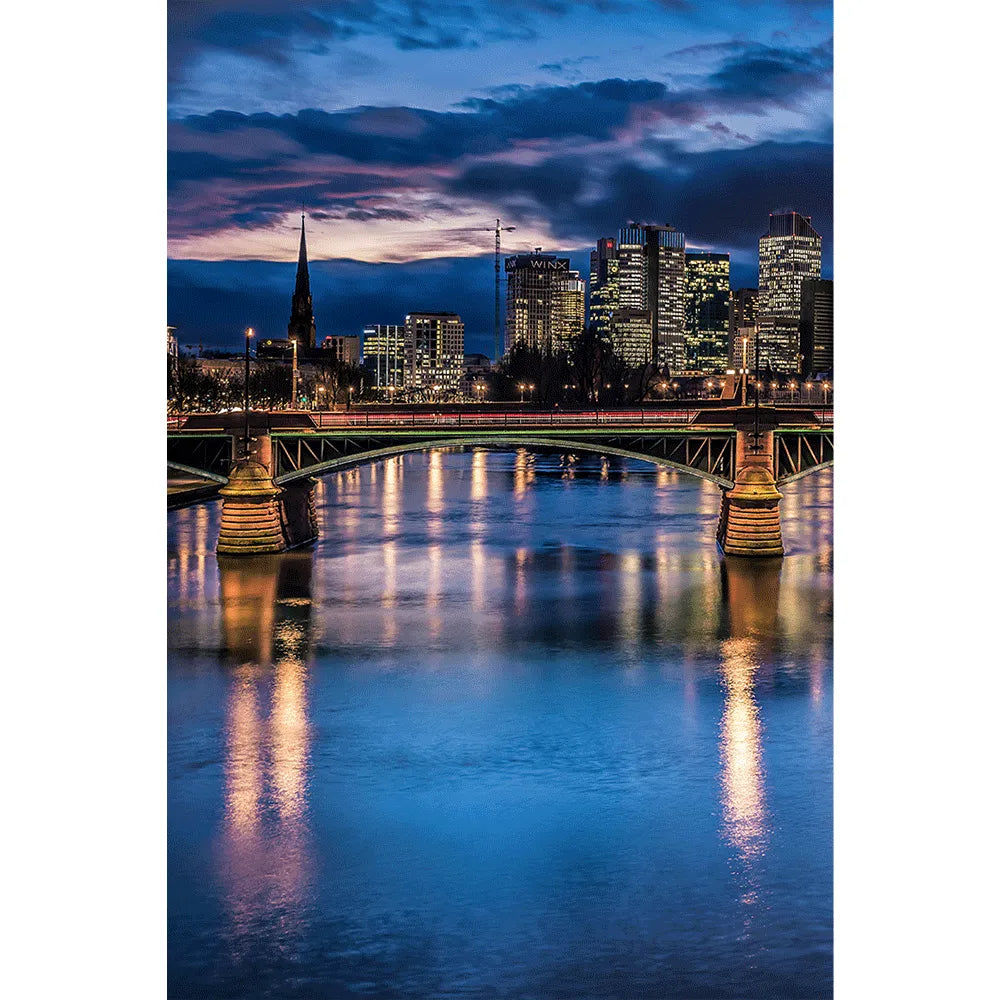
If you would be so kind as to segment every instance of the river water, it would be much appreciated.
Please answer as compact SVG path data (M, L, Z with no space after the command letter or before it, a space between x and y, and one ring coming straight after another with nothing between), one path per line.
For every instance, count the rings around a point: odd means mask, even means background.
M475 450L410 454L326 477L316 486L322 537L313 549L247 561L217 561L218 501L168 514L168 924L169 996L179 998L497 997L502 998L808 998L832 994L832 472L824 471L783 488L784 559L763 564L722 558L714 542L719 489L692 477L624 459Z

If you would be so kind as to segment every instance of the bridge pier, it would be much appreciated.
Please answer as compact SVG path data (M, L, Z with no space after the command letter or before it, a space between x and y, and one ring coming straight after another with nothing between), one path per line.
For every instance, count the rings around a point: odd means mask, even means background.
M284 488L274 485L270 468L270 435L263 435L254 439L250 458L238 460L231 469L227 484L218 491L223 501L217 553L230 556L270 554L307 544L319 537L314 491L316 480L311 477Z
M773 472L774 425L760 420L755 430L751 408L739 415L736 426L736 473L733 488L723 491L717 537L725 555L757 557L783 556L779 506L782 495L777 489Z

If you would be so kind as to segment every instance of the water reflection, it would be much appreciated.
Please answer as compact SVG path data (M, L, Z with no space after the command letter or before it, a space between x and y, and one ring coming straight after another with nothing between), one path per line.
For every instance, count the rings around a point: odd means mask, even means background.
M312 608L312 552L295 553L238 560L219 558L221 609L221 649L224 660L233 665L225 721L224 820L219 848L219 870L229 914L229 941L239 955L258 947L263 927L267 929L267 942L281 951L292 948L304 925L304 908L311 864L308 841L308 795L310 740L307 699L308 657Z
M758 899L760 882L759 863L766 850L771 832L766 797L761 723L755 693L755 683L762 664L768 660L776 638L781 560L754 561L731 558L722 563L722 583L729 620L729 637L721 643L721 670L725 701L720 729L721 785L723 836L735 853L735 873L741 887L741 901L751 907Z

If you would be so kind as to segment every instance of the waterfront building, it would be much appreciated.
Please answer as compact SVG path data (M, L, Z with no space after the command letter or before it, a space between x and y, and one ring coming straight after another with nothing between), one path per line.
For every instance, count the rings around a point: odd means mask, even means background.
M464 324L458 314L443 312L416 312L405 316L405 387L412 390L457 391L464 371Z
M810 278L802 282L800 323L799 330L803 374L821 373L832 374L834 367L833 331L834 321L833 280Z
M794 210L770 214L768 231L759 241L759 325L761 364L777 372L798 373L801 366L799 331L802 283L807 279L821 277L822 238L811 225L811 217L801 215Z
M373 324L365 327L363 333L363 354L365 367L372 373L375 389L386 389L391 386L395 389L403 388L406 383L406 330L404 324Z
M618 260L619 308L648 310L650 314L651 336L651 356L660 368L673 371L684 369L685 363L685 323L686 301L685 266L685 234L668 225L640 225L631 223L619 231Z
M685 362L687 370L709 374L724 373L729 364L729 352L730 258L728 253L696 252L685 253L685 275L687 320L685 338Z
M304 213L302 217L296 279L292 302L291 313L287 331L288 339L297 341L300 349L313 349L316 344L316 328L309 278L304 220Z
M585 301L585 283L577 272L569 269L569 259L537 252L512 256L505 259L505 273L507 278L505 352L520 345L547 355L566 350L570 342L583 328Z

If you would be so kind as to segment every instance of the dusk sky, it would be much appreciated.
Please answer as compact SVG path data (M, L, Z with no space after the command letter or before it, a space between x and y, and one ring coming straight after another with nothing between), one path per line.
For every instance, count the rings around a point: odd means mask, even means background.
M586 277L590 246L631 220L672 224L686 233L688 247L731 252L733 286L756 285L757 241L775 208L792 207L810 216L824 239L823 276L832 277L832 9L828 0L752 3L746 0L509 0L406 3L395 0L169 0L169 119L168 318L183 345L237 346L246 324L269 336L285 336L292 293L300 211L305 210L318 336L360 333L366 322L400 323L406 312L424 309L457 310L467 323L466 349L489 352L492 344L492 233L482 231L498 216L518 231L506 235L505 251L543 250L567 254Z

